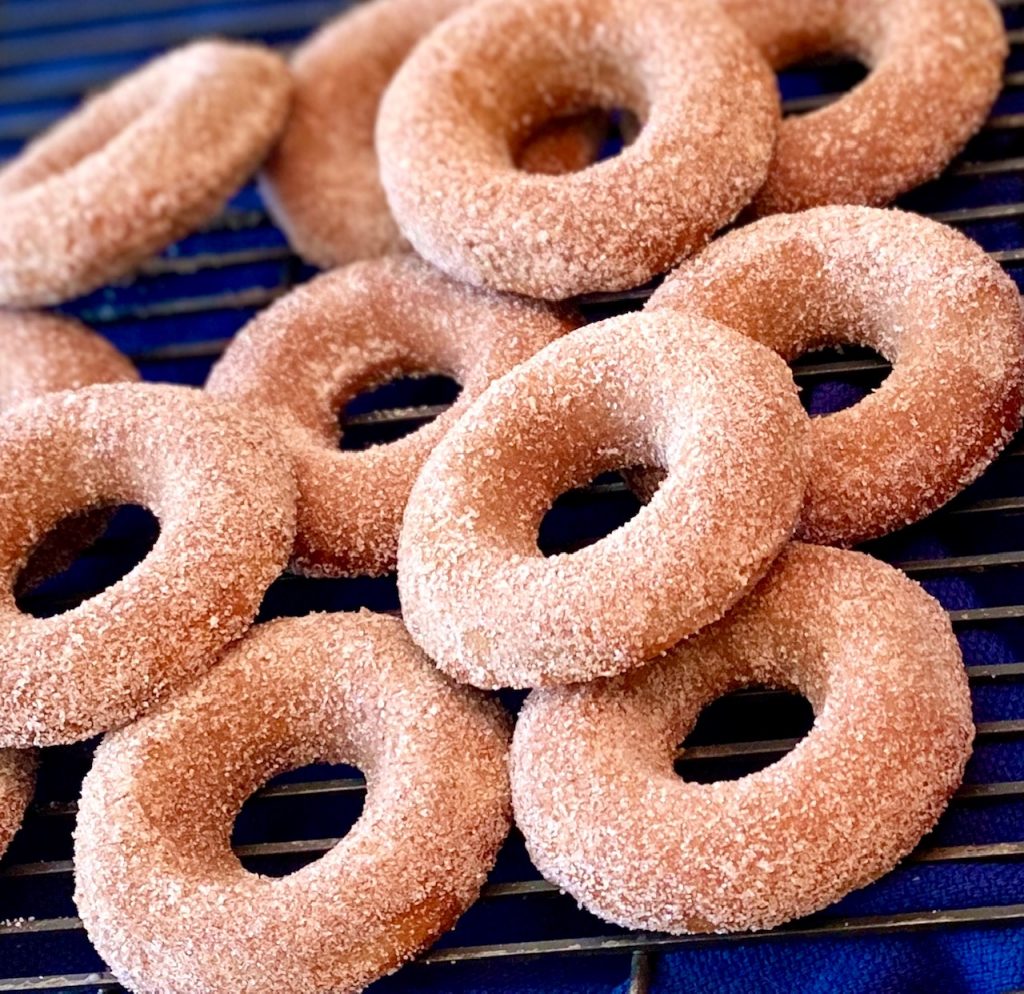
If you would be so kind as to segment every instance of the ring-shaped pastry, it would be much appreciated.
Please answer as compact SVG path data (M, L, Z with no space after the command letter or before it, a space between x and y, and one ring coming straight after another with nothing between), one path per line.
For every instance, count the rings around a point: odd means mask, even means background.
M398 535L409 492L430 451L488 384L576 326L570 317L542 303L475 289L455 282L410 254L357 263L323 274L284 297L254 319L234 340L208 379L207 391L268 415L288 447L294 461L299 488L298 527L292 565L296 571L313 576L380 575L395 569ZM403 438L358 451L340 450L338 411L357 394L401 375L444 372L457 380L462 388L458 401L434 420Z
M307 260L326 268L409 249L391 215L380 179L373 134L380 100L395 72L418 42L445 18L473 0L372 0L352 7L320 29L296 51L291 61L295 90L287 125L261 176L261 189L271 214L286 233L292 246ZM556 174L584 168L596 159L605 130L600 115L577 115L530 137L517 156L518 166L529 171Z
M747 204L766 177L780 117L774 78L759 53L713 2L690 0L682 17L676 0L481 0L442 23L414 51L399 70L381 102L376 134L382 182L399 228L421 256L462 281L547 299L637 286L696 251ZM529 174L515 167L514 150L545 121L591 107L631 109L645 123L638 137L621 154L575 173L559 176Z
M0 303L16 306L51 305L86 292L134 270L140 263L207 220L258 166L284 124L292 86L286 65L275 53L254 46L218 41L196 42L157 59L124 78L37 139L0 174Z
M812 419L811 471L798 537L826 544L851 545L911 523L941 506L976 479L1020 427L1024 410L1024 314L1016 284L978 245L954 230L914 214L863 207L822 207L797 214L768 217L726 236L671 275L646 306L652 311L669 310L700 314L752 337L790 360L810 350L846 344L869 346L893 363L892 372L878 389L850 408Z
M796 211L823 204L885 205L901 193L938 175L984 122L1001 89L1008 43L1001 13L990 0L718 0L777 70L825 52L854 57L869 67L867 79L825 107L784 119L767 181L754 200L753 209L758 215Z
M104 338L71 318L43 312L17 311L0 311L0 351L4 355L0 367L0 413L46 393L75 389L99 383L130 382L138 380L138 372L129 360ZM28 591L69 566L81 551L99 537L109 521L109 515L103 511L90 513L63 522L39 544L16 582L16 592Z
M194 994L198 991L353 993L412 957L446 931L476 898L510 826L507 717L496 703L444 679L411 641L398 619L363 612L284 619L257 627L192 688L143 720L106 738L85 781L75 834L76 902L91 939L119 980L140 994ZM314 762L357 764L368 780L365 804L358 822L324 857L285 878L248 873L229 847L233 821L246 798L275 775Z
M931 829L961 781L974 733L966 674L948 618L938 603L898 571L863 554L795 543L782 554L760 585L728 617L639 671L583 686L535 691L521 710L513 741L511 763L515 817L540 872L602 918L635 928L682 933L770 928L824 907L891 869ZM794 690L807 697L815 710L814 728L778 762L736 781L690 782L673 770L679 747L705 706L726 693L752 685Z
M483 688L523 687L588 680L638 665L719 617L761 577L793 532L805 486L808 425L786 365L768 350L711 322L669 312L627 315L589 326L557 341L492 385L463 416L427 460L410 496L399 541L398 578L403 614L412 636L449 676ZM637 465L661 467L668 475L655 496L635 517L597 543L574 553L545 557L538 548L538 527L557 496L605 472Z
M267 587L287 562L294 531L295 484L290 465L275 436L262 423L234 407L185 388L116 383L49 395L8 412L0 427L0 746L70 743L126 723L213 665L217 651L248 629ZM123 503L147 506L160 521L160 537L143 561L117 583L72 609L45 619L22 614L15 601L12 586L39 540L60 522L84 511Z

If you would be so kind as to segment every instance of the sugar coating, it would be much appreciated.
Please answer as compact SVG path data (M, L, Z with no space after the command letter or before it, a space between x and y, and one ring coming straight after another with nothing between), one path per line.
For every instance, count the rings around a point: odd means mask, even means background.
M34 791L37 765L37 753L33 750L0 749L0 857L2 857L21 824L25 811Z
M82 387L93 384L138 380L138 374L131 362L104 338L72 318L44 312L0 311L0 349L5 359L0 366L0 412L46 393Z
M911 213L860 207L822 207L794 215L769 217L726 236L672 275L648 302L651 310L677 309L703 314L772 347L788 360L815 348L852 343L869 346L894 363L892 373L878 389L853 407L812 420L811 472L798 536L815 542L850 545L916 521L942 505L977 478L1020 427L1024 408L1024 317L1016 284L978 245L954 230Z
M752 211L760 215L794 211L826 203L884 205L901 193L937 176L982 126L1002 87L1004 63L1009 50L1003 19L991 0L718 0L724 10L741 26L774 67L781 68L825 52L849 55L870 69L869 77L833 104L807 114L790 116L783 121L767 181L755 199Z
M295 482L291 467L275 436L262 422L193 389L137 384L114 384L49 395L9 411L0 426L0 746L47 745L77 741L126 723L209 668L221 648L248 629L266 588L286 564L294 531ZM136 503L148 507L160 521L161 535L147 557L120 581L78 607L51 618L38 619L20 612L11 588L33 548L60 520L98 507Z
M261 177L261 190L272 214L299 254L324 268L409 249L391 215L379 177L374 130L380 99L394 74L418 41L450 14L468 4L471 0L372 0L348 10L325 25L297 50L290 63L296 87L287 126ZM531 171L556 173L581 168L596 159L601 135L587 119L558 126L527 147L522 165Z
M29 145L0 175L0 207L5 221L0 230L0 303L23 307L57 303L130 273L138 264L207 220L258 165L284 124L292 84L286 67L277 55L258 47L218 41L200 41L171 52L121 80Z
M237 336L210 375L206 391L264 413L281 434L294 460L299 488L298 523L292 568L314 576L380 575L395 569L399 527L411 487L430 451L488 384L576 326L578 320L543 303L476 289L455 282L409 254L358 263L316 277L262 312ZM462 395L448 411L409 436L361 451L340 451L338 411L361 391L417 371L448 373L462 385Z
M138 380L138 374L131 362L105 339L71 318L42 312L0 311L0 350L4 358L0 368L0 414L18 404L47 393L99 383ZM70 565L80 551L101 534L109 518L104 511L64 522L35 549L28 567L17 577L17 591L27 590Z
M680 933L767 929L824 907L889 871L931 829L961 780L974 735L968 686L957 642L941 606L899 572L863 554L793 543L754 592L721 622L644 668L610 681L532 692L519 716L510 759L515 817L537 869L598 916L628 927ZM798 690L810 700L816 716L812 731L782 760L742 779L704 784L686 781L672 770L677 749L706 705L725 693L753 684Z
M809 425L786 365L768 350L705 319L664 311L653 314L631 314L592 325L557 341L489 387L431 453L410 495L399 542L398 579L403 615L413 637L448 675L482 688L535 686L588 680L634 667L719 617L758 580L793 532L805 487ZM634 518L598 542L575 553L543 557L537 545L538 526L557 495L606 471L634 465L657 466L669 471L663 487Z
M771 71L742 33L710 1L690 0L682 17L677 0L484 0L449 18L418 46L399 70L381 102L376 134L382 181L395 219L414 248L426 259L463 281L549 299L636 286L697 250L747 203L766 178L779 118L779 106ZM646 123L639 136L621 155L565 176L530 175L516 168L511 149L548 119L591 107L629 107Z
M510 825L507 717L496 703L447 681L411 641L398 619L364 612L277 620L255 628L189 691L139 722L104 739L84 783L75 837L76 903L92 942L122 984L141 994L206 994L213 990L274 994L286 991L353 993L404 963L446 931L476 898ZM231 827L245 799L274 775L314 762L357 764L369 782L365 806L358 822L326 856L285 878L272 878L246 872L230 849Z

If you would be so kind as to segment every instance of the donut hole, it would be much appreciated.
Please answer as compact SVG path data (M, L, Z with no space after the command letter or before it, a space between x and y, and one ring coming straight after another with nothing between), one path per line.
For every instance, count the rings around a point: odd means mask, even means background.
M688 782L704 783L737 780L771 766L790 752L814 725L814 710L805 696L792 690L753 686L720 696L704 708L690 733L681 744L675 764L676 773Z
M859 59L847 53L828 51L827 47L816 54L788 64L777 73L779 89L782 97L784 116L807 114L835 101L861 83L870 72L870 67Z
M536 125L517 141L513 142L512 157L516 167L525 172L548 175L561 175L582 170L597 162L613 158L635 141L642 128L642 122L638 114L627 108L608 109L594 106L575 113L558 115Z
M20 611L37 618L52 617L74 609L112 586L136 568L149 554L160 534L159 521L149 509L138 505L119 505L67 517L52 528L37 545L15 581L15 601Z
M287 876L318 860L346 835L361 817L365 801L364 776L358 768L346 765L311 764L290 770L267 781L245 801L235 819L231 836L231 845L244 868L254 874L278 878Z
M412 434L432 421L454 403L461 394L462 387L455 379L444 373L425 371L397 376L371 385L346 401L339 411L340 448L345 451L362 451L377 445L386 444Z
M626 484L623 474L632 470L600 473L583 486L567 490L556 498L542 519L538 530L537 545L544 556L570 554L597 542L624 525L636 515L644 504Z
M854 406L883 384L891 370L885 359L876 351L868 347L856 346L824 348L805 353L792 364L794 376L800 387L800 399L805 409L812 417L829 415Z

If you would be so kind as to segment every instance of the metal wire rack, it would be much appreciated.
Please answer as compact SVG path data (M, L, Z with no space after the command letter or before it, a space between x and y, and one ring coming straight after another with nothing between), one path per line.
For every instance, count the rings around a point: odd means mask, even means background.
M480 902L440 944L390 982L395 990L446 963L469 971L483 965L570 956L576 969L594 953L609 954L604 968L633 992L648 991L655 956L666 951L720 944L785 942L822 936L859 936L980 926L1024 928L1024 628L1024 441L1019 438L980 482L929 521L871 545L870 550L925 584L948 608L967 660L978 723L978 746L966 781L937 829L894 874L923 879L916 903L890 897L884 880L818 915L758 936L675 937L627 932L598 922L536 875L514 833ZM130 15L119 0L12 0L0 7L0 156L12 155L23 141L64 113L87 91L163 49L200 34L219 33L288 46L338 9L338 0L133 0ZM199 383L234 332L255 312L310 274L270 223L253 188L247 188L213 223L146 265L138 280L94 293L68 308L127 350L149 378ZM0 871L0 991L119 990L89 945L72 902L71 832L78 784L88 766L91 746L51 750L44 759L39 796ZM1019 282L1024 274L1024 0L1001 0L1013 46L1004 95L984 130L940 180L905 198L905 205L962 229L983 244ZM364 784L356 771L309 767L270 785L249 801L236 829L237 852L246 864L261 872L284 873L325 853L358 814ZM752 689L709 709L679 755L680 770L699 779L739 775L785 754L812 720L804 706L775 692ZM75 570L28 600L30 609L52 613L95 592L105 574L131 564L148 548L147 525L131 515L120 519ZM269 592L263 615L360 607L397 611L394 581L308 581L285 576ZM604 532L636 508L621 481L609 478L563 498L546 526L552 545L568 548ZM888 367L876 357L855 352L805 358L794 370L813 411L847 391L852 400L880 382ZM783 75L787 110L804 112L829 101L850 78L848 66L820 64ZM346 425L367 433L415 428L444 408L422 392L413 400L352 415ZM594 318L639 306L649 290L589 297L582 305ZM970 889L952 885L970 874Z

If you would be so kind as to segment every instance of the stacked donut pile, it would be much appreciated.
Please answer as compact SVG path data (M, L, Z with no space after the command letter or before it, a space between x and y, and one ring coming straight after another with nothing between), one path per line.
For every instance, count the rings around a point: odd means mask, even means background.
M941 606L893 568L843 548L921 519L974 481L1020 426L1024 409L1024 318L1016 287L976 244L935 222L877 206L940 171L982 122L998 92L1007 39L989 0L373 0L327 26L286 65L256 47L203 41L159 59L92 101L0 173L0 301L11 308L54 304L120 276L207 218L262 160L266 198L298 251L328 270L260 313L233 341L202 391L144 384L111 345L66 317L22 310L0 313L0 850L16 828L31 793L35 748L106 734L83 787L75 845L77 906L95 946L125 986L142 992L357 991L430 945L476 898L514 816L540 872L609 922L678 933L768 928L823 907L892 868L933 825L960 781L974 734L960 650ZM325 857L284 879L249 874L230 850L231 825L247 796L277 774L315 761L358 765L368 778L363 817ZM816 726L782 761L738 781L696 784L674 773L678 746L711 700L750 684L796 689L813 703ZM149 556L122 580L76 608L44 620L21 613L15 596L67 565L121 503L145 504L161 523ZM397 376L444 371L462 385L457 403L414 435L362 451L339 451L338 412L354 395ZM285 567L313 578L397 574L404 620L362 612L253 623L266 588ZM618 469L647 503L631 521L580 552L544 557L537 528L557 495ZM859 405L812 421L803 410L785 360L848 341L872 347L893 363L892 375ZM827 48L856 55L872 67L866 82L825 110L781 122L772 69ZM582 327L570 297L635 286L677 266L641 311ZM608 118L597 109L630 108L642 127L618 157L597 161ZM484 690L532 688L515 726ZM743 225L704 247L742 212Z

